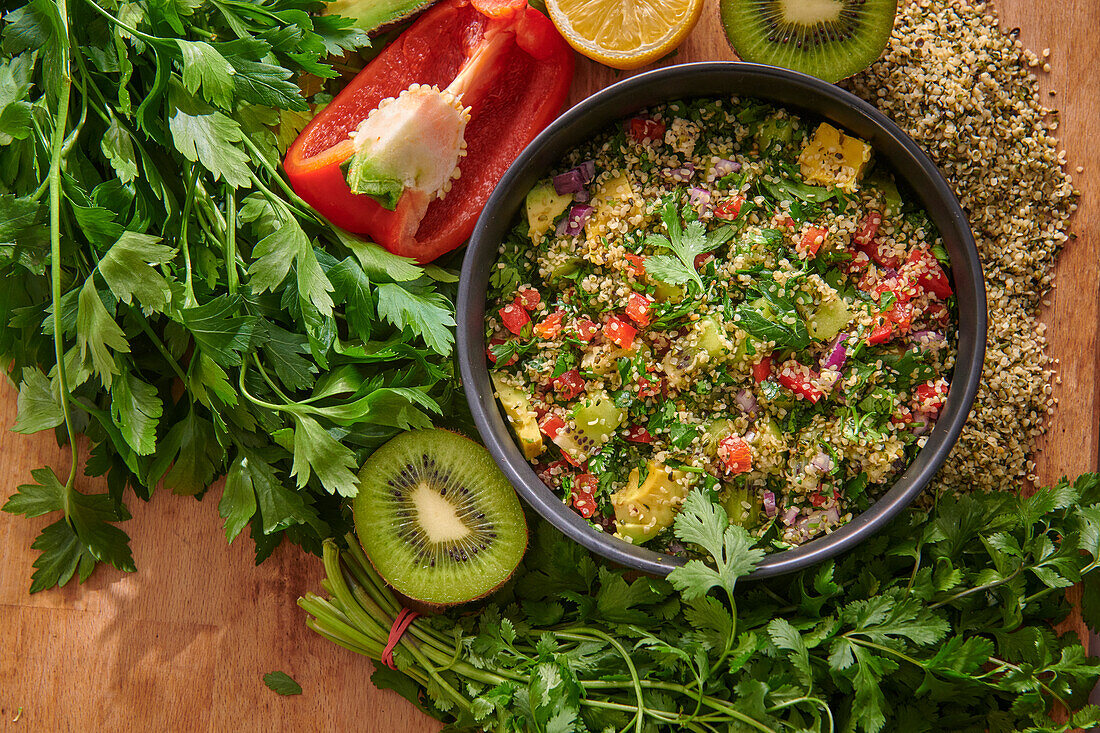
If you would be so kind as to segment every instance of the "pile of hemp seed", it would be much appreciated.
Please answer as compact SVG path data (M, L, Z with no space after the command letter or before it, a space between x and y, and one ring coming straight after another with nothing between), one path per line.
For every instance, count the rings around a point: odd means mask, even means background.
M959 0L920 0L900 7L890 43L879 61L842 85L871 102L908 132L941 168L967 212L984 266L989 308L989 330L983 376L970 419L936 481L938 490L1017 490L1022 480L1036 481L1033 457L1037 438L1045 432L1045 418L1055 405L1053 363L1046 349L1045 327L1038 315L1051 287L1056 256L1069 239L1068 221L1078 198L1053 134L1058 119L1041 101L1036 70L1050 71L1047 60L1022 47L1015 32L1004 32L991 6Z

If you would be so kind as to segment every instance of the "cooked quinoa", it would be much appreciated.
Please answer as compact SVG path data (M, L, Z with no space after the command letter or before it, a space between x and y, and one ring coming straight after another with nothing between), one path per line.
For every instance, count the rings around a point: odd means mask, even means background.
M1058 117L1041 102L1036 72L1050 70L1044 59L1021 46L1017 32L1004 30L990 5L944 0L907 3L898 13L891 42L878 62L843 85L873 103L908 132L941 167L967 211L983 262L987 287L990 326L983 377L971 416L936 482L943 490L1015 490L1023 477L1036 480L1032 458L1037 438L1044 432L1044 417L1053 408L1051 360L1046 352L1045 325L1039 321L1039 309L1051 288L1056 254L1069 241L1068 220L1077 207L1077 196L1054 137Z
M825 123L817 124L754 99L674 102L645 111L570 152L554 176L531 189L522 218L504 244L491 283L486 332L497 395L527 457L574 508L600 529L671 552L683 552L667 528L691 486L708 490L734 520L778 548L793 546L845 523L879 496L923 444L946 398L954 356L954 300L942 243L934 226L864 142Z

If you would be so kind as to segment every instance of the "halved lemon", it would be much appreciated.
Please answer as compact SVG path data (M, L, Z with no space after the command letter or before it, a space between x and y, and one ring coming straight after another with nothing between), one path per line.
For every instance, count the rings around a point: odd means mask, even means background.
M704 0L547 0L546 4L552 21L570 45L580 53L601 63L618 69L633 69L655 60L670 52L682 42L698 20Z

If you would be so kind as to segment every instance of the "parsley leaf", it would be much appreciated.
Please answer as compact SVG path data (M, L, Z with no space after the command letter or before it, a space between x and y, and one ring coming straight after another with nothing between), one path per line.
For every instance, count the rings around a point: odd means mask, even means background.
M399 329L409 328L412 333L423 338L427 346L438 354L445 356L450 354L454 341L452 329L455 325L452 308L444 296L438 292L414 285L404 286L394 283L382 283L377 288L378 300L377 304L378 314Z

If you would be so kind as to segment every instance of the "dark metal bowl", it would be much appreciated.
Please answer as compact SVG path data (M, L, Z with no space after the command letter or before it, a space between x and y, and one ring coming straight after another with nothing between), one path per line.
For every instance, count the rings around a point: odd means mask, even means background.
M464 259L457 301L457 347L462 379L473 417L486 446L520 495L545 519L583 546L615 562L647 573L663 575L684 560L629 543L595 530L541 482L518 448L496 403L486 363L485 304L489 272L497 259L498 249L529 189L571 148L642 108L665 102L696 97L756 97L823 118L869 142L915 193L940 231L951 260L951 272L958 303L959 325L957 358L947 402L927 442L895 484L867 510L836 531L798 547L766 556L750 577L763 578L802 569L846 551L885 526L924 489L944 461L960 433L977 390L983 362L987 324L985 291L980 259L963 210L942 174L911 138L870 104L835 86L804 74L758 64L715 62L673 66L634 76L594 94L558 118L522 152L500 181L479 218Z

